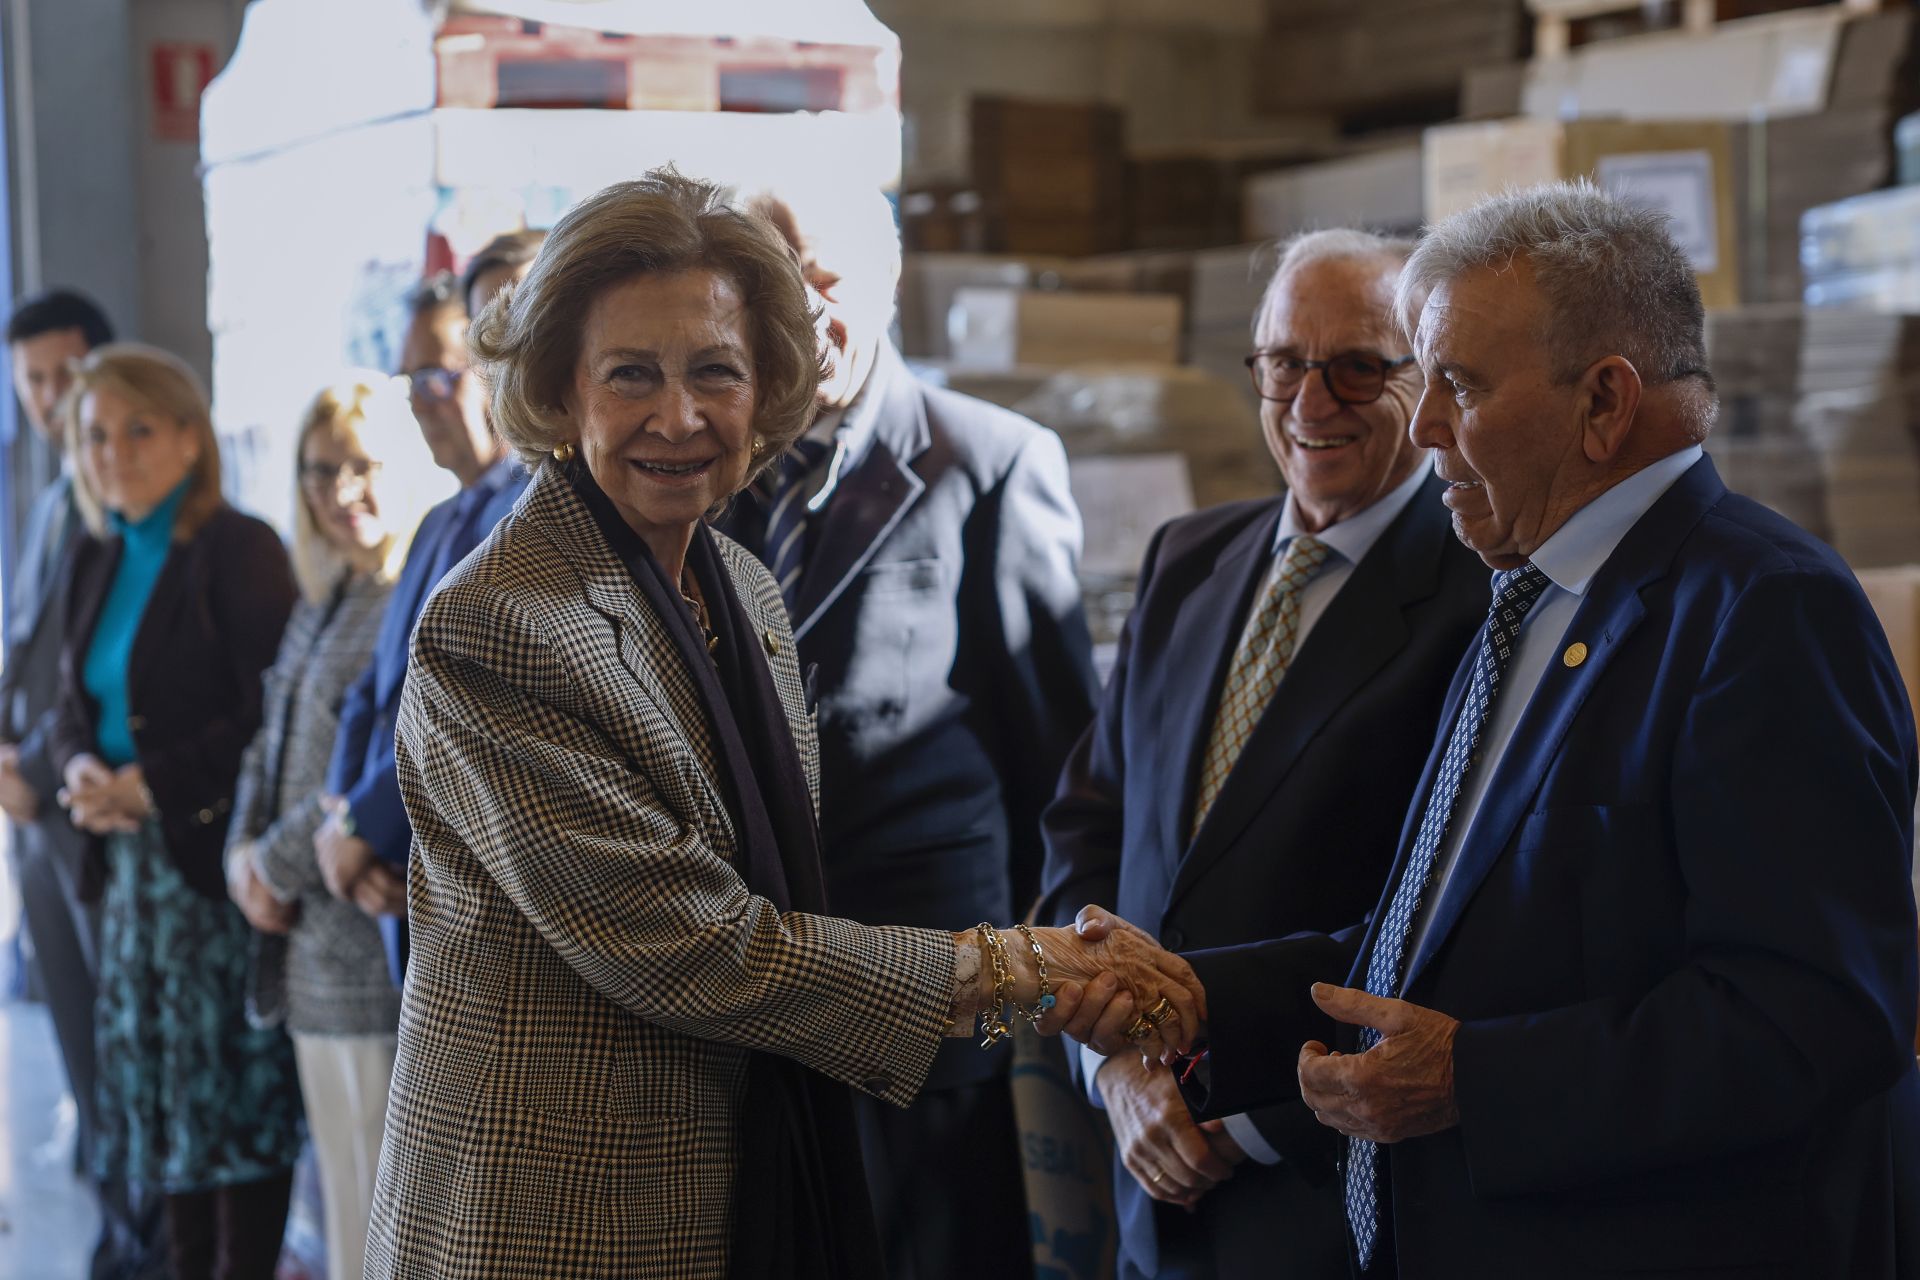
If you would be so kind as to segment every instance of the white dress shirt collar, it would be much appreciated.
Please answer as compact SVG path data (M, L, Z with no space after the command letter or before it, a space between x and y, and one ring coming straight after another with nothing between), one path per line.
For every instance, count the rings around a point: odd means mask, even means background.
M1351 565L1358 565L1378 539L1408 505L1431 473L1431 463L1424 459L1404 481L1357 514L1335 522L1314 535ZM1286 498L1274 545L1274 553L1278 558L1290 539L1304 532L1295 498L1291 490Z

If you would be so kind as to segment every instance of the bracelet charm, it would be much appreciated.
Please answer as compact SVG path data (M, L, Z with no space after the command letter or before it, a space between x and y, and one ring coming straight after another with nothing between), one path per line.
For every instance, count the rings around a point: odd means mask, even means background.
M1029 1010L1016 1004L1016 1008L1029 1024L1037 1028L1044 1015L1056 1006L1057 1000L1052 988L1045 955L1030 927L1023 923L1014 926L1026 940L1035 960L1039 993L1033 1009Z

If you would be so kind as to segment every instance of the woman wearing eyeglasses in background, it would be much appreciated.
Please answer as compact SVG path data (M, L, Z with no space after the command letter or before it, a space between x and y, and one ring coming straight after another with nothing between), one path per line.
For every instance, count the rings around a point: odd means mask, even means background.
M228 893L263 937L257 944L248 1006L256 1023L284 1022L294 1041L301 1090L320 1171L329 1277L338 1280L361 1275L372 1190L395 1052L399 1007L375 918L402 898L404 886L391 872L364 877L350 902L327 892L312 840L324 817L324 787L345 691L371 658L381 616L419 517L426 464L399 380L368 372L320 391L310 405L298 436L293 566L301 592L273 668L265 675L265 721L243 760L227 847Z
M469 372L467 299L484 302L485 287L501 288L518 267L462 289L454 277L443 274L423 282L414 295L400 358L418 431L435 464L458 480L460 491L424 516L379 626L370 661L345 694L328 778L327 817L315 834L315 854L327 888L338 898L372 909L384 901L380 924L394 986L403 980L405 953L405 866L412 833L400 797L394 754L394 727L413 629L422 607L445 573L471 551L512 507L526 483L527 473L494 433L487 416L485 387Z
M77 461L75 497L86 526L68 562L70 596L52 753L66 783L59 798L77 827L97 837L83 874L81 896L102 902L97 1022L98 1172L164 1196L172 1277L271 1277L278 1256L301 1127L291 1047L280 1030L249 1027L244 1006L251 934L225 893L221 862L240 757L261 721L261 675L271 663L296 593L285 549L271 527L228 506L221 497L221 464L206 397L191 371L167 353L130 344L99 347L79 366L64 413L69 456Z

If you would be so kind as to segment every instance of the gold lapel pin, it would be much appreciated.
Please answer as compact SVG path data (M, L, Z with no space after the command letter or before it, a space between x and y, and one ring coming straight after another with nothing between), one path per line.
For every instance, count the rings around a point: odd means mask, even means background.
M773 630L768 630L764 636L764 642L767 653L771 656L775 656L779 653L780 647L777 635Z
M1588 646L1582 642L1575 642L1566 649L1563 655L1563 664L1569 668L1577 668L1583 663L1588 655Z

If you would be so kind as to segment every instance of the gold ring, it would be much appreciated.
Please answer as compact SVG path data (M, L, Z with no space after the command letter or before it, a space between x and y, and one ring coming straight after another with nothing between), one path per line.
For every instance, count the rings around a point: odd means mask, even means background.
M1157 1185L1162 1181L1163 1176L1162 1172L1158 1170L1154 1170L1150 1175L1150 1180Z
M1145 1015L1141 1015L1134 1020L1124 1033L1124 1037L1129 1041L1137 1042L1145 1039L1152 1035L1155 1029L1154 1024L1147 1019Z
M1140 1016L1157 1029L1162 1024L1173 1014L1173 1008L1168 997L1163 996Z

